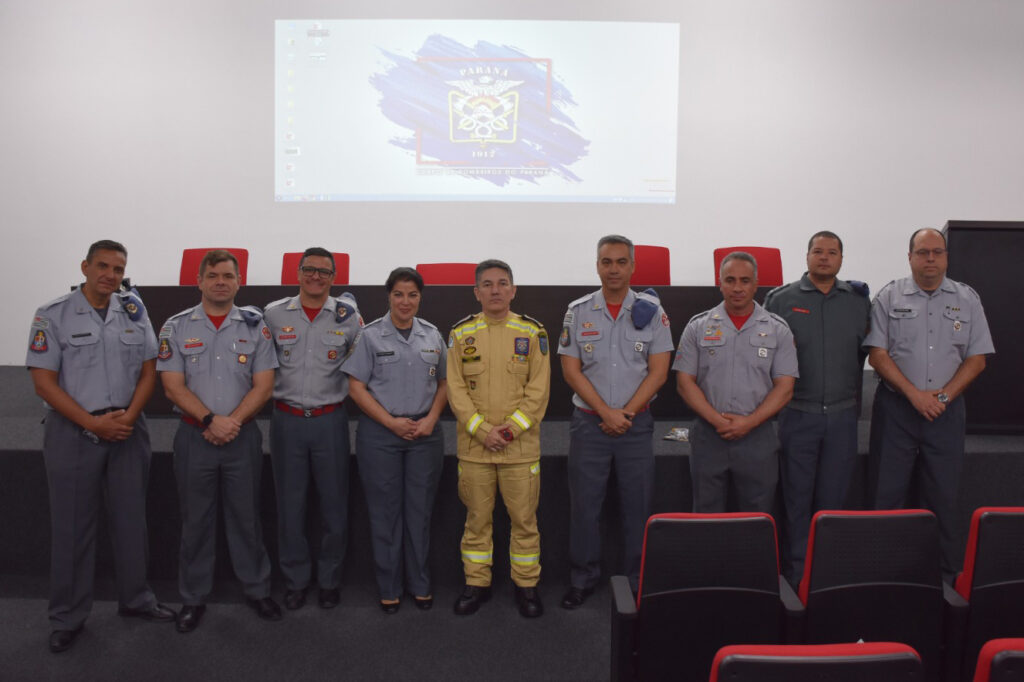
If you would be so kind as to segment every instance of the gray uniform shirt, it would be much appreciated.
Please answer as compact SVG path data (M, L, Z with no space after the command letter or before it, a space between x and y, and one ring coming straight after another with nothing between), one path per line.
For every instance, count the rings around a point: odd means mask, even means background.
M364 383L375 400L392 416L412 417L428 413L437 391L438 379L446 379L446 346L443 338L435 326L419 318L414 318L412 330L407 341L396 329L388 314L366 325L353 353L342 369L354 378Z
M36 311L31 327L26 363L28 367L58 371L58 384L85 410L90 412L115 407L128 407L134 394L143 363L157 356L157 342L147 314L133 322L116 294L111 296L106 318L102 320L80 290L76 290L46 304Z
M966 358L973 355L994 353L994 347L980 298L970 286L946 278L931 295L921 290L910 276L889 283L879 291L872 304L871 330L864 342L864 347L878 347L886 350L904 376L920 390L939 390L949 381Z
M714 308L691 318L683 332L672 368L693 376L708 401L717 411L745 416L753 412L773 388L773 379L782 376L799 377L797 355L792 333L783 319L767 311L755 302L753 312L741 330L737 330L727 313L723 302Z
M648 355L673 351L669 319L655 297L628 290L617 318L613 319L607 308L602 290L597 290L570 303L564 319L558 353L580 359L583 374L591 383L603 401L612 409L620 409L628 403L648 373ZM656 312L643 328L636 330L631 316L634 303L639 296L658 306ZM587 409L593 409L574 393L573 405Z
M805 273L800 280L774 289L765 298L764 309L785 319L795 338L800 375L795 384L794 395L787 407L820 414L832 409L844 409L855 405L857 393L863 379L863 357L861 347L867 333L870 317L870 300L857 292L845 281L837 279L828 294L822 294Z
M252 374L278 367L270 332L262 320L254 326L247 324L238 308L233 306L218 331L200 305L171 317L160 330L157 369L161 371L179 372L184 374L187 388L198 397L209 410L218 415L229 415L252 388Z
M271 302L264 312L264 319L271 331L279 365L272 396L297 408L310 409L341 402L348 396L348 377L340 368L355 346L360 330L360 318L357 310L346 313L341 321L337 322L338 301L331 296L311 323L301 305L299 296Z

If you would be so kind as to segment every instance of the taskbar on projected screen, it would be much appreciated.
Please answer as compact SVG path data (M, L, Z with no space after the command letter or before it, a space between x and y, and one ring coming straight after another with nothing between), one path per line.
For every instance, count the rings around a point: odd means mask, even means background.
M451 194L445 195L373 194L362 195L340 194L279 194L274 196L276 202L388 202L531 202L566 203L675 204L675 195L668 196L616 196L598 197L571 195L560 196L552 195L485 195L477 194L457 195Z

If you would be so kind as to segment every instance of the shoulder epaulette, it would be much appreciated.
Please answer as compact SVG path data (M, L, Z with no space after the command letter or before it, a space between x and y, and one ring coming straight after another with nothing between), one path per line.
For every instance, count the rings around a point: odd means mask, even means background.
M544 330L544 325L540 321L527 315L521 315L521 318L526 321L533 324L538 327L538 330Z
M785 319L778 315L770 311L766 310L767 314L776 321L780 323L788 328L789 326Z
M50 301L40 307L40 310L44 310L54 306L67 300L71 296L73 292L69 292Z
M595 292L591 292L576 299L569 303L568 307L572 308L583 303L584 303L593 298Z
M264 309L265 311L278 306L285 304L292 299L290 297L284 297L286 298L279 299L271 302L266 305Z
M365 324L364 329L375 325L380 323L384 320L384 316L382 316L370 322Z
M453 331L459 327L472 320L476 317L476 314L471 314L461 319L455 323L452 327Z
M426 320L419 318L417 318L420 324L430 329L437 330L439 329L433 324Z

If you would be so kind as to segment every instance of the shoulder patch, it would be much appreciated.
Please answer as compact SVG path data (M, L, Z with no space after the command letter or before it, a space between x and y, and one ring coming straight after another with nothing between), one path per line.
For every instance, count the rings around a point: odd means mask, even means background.
M570 308L565 314L563 321L563 326L572 326L574 322L575 318L575 312Z
M50 327L50 323L48 318L42 316L36 315L33 319L31 326L32 329L40 329L45 330Z
M168 339L172 337L173 329L172 325L166 324L160 328L158 336L159 339Z

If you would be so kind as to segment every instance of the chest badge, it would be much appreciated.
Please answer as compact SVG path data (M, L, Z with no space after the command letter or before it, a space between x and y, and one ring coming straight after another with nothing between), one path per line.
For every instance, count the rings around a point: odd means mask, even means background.
M529 355L529 338L523 337L516 337L514 340L514 353L517 355Z
M285 326L280 329L284 333L290 333L294 332L294 327L290 326Z
M768 352L767 348L761 347L762 348L758 348L758 357L761 358L767 358L768 356Z
M634 348L636 352L642 352L644 349L644 343L639 341L635 343Z
M954 331L959 331L962 329L962 325L961 321L957 320L953 322L953 327Z
M245 354L239 354L238 357L238 363L241 364L247 364L248 360L248 356Z
M583 328L588 329L592 328L594 326L592 322L584 322L582 325Z
M428 371L428 375L432 377L436 376L437 370L438 369L434 366L430 366Z
M474 345L475 341L475 337L471 335L467 336L464 340L464 345L466 346L470 346Z
M332 361L337 359L338 355L338 351L334 349L332 349L327 351L327 359Z
M594 348L592 343L586 343L583 348L585 352L590 353L592 353Z

